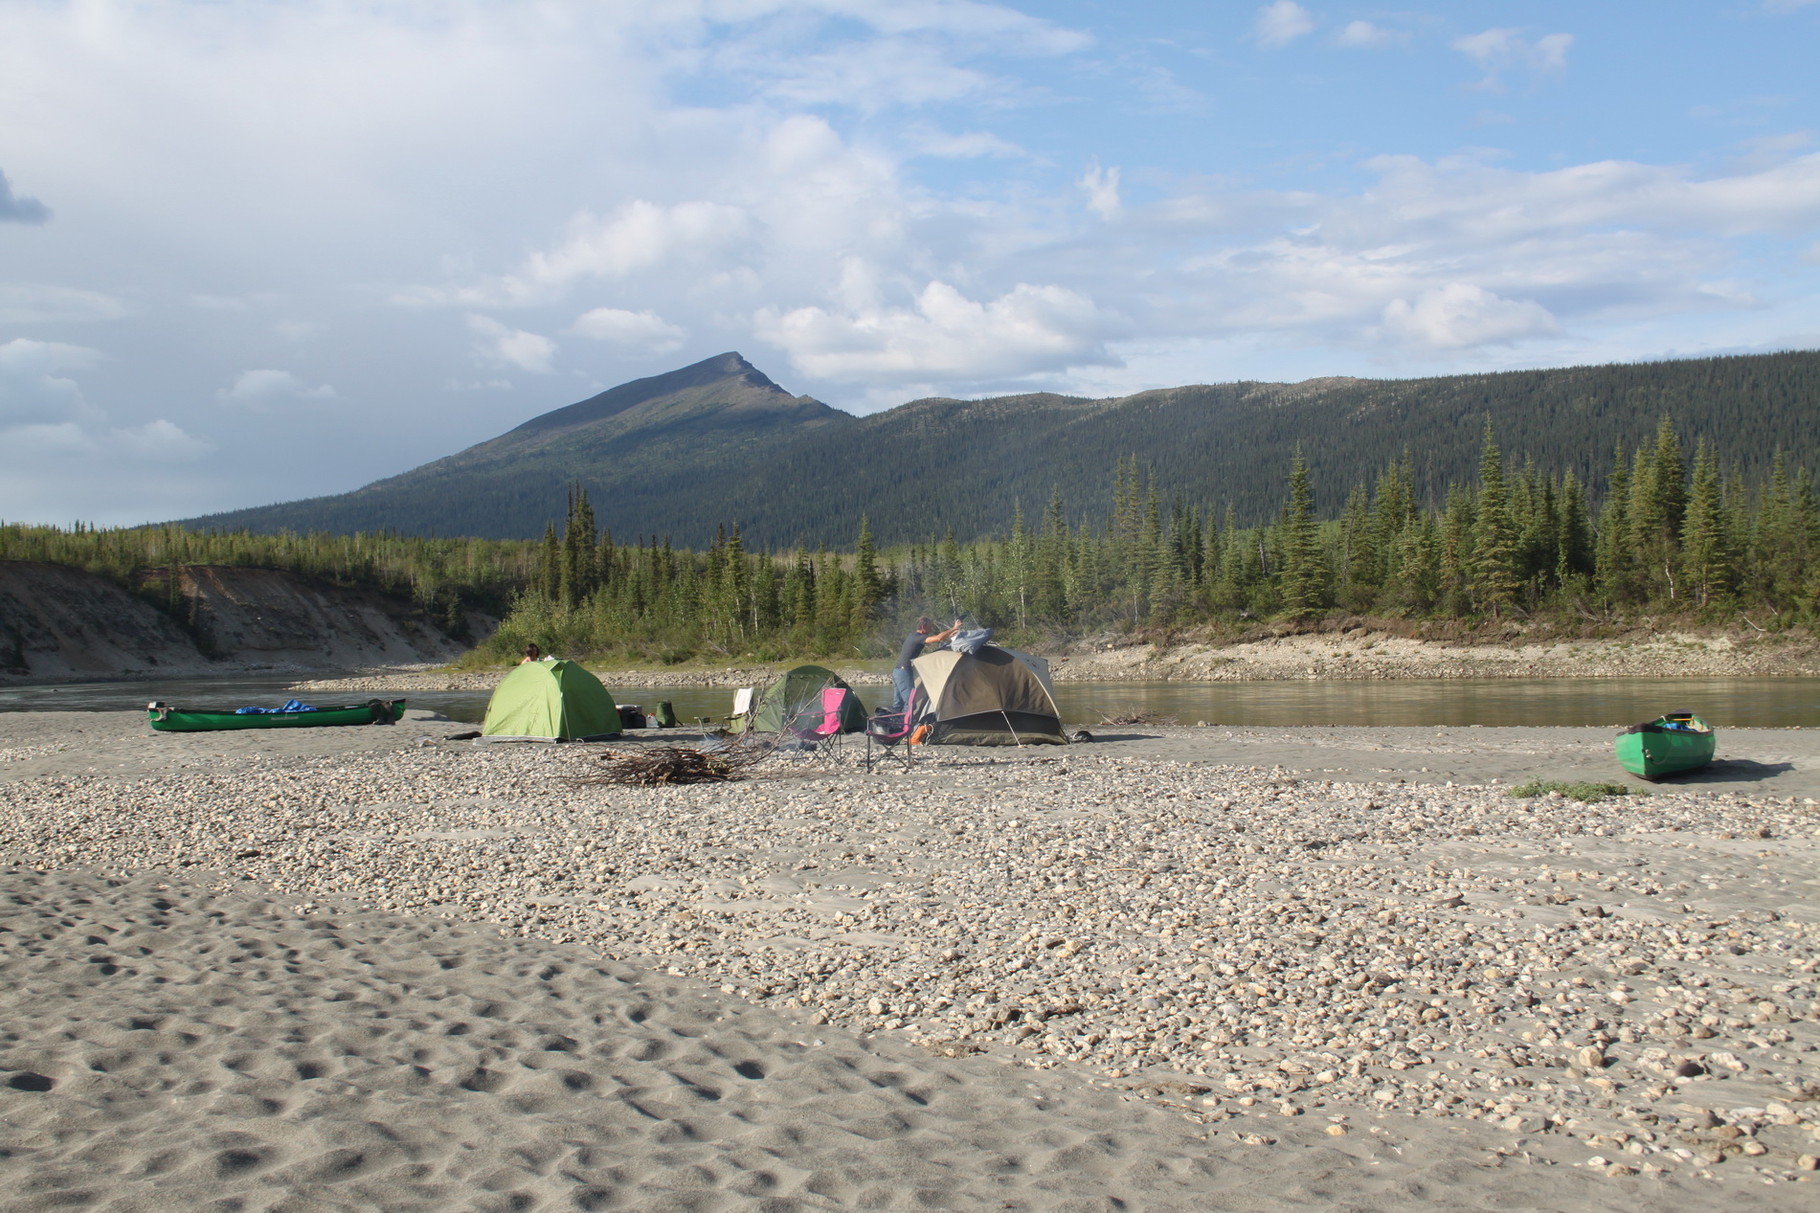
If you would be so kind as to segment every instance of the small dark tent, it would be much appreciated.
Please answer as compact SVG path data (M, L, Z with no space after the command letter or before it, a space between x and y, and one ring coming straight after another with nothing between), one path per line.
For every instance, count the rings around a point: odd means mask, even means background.
M822 666L809 664L792 668L756 693L743 727L752 732L781 733L792 727L811 727L819 724L822 718L821 691L829 686L851 690L848 684L832 671ZM849 694L842 715L843 732L860 732L865 726L865 712L856 695Z
M1066 743L1045 659L989 644L968 655L945 649L917 658L913 665L918 687L917 719L931 724L930 744L1009 745Z
M483 726L483 736L504 740L592 741L616 737L621 733L621 721L612 696L592 673L571 660L524 662L506 675L490 698Z

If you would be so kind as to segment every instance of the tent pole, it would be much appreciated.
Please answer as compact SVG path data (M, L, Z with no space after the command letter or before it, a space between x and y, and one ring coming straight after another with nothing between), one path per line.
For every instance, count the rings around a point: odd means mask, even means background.
M1007 711L1001 708L1001 716L1005 719L1008 729L1014 737L1014 741L1018 748L1022 748L1022 741L1010 719Z

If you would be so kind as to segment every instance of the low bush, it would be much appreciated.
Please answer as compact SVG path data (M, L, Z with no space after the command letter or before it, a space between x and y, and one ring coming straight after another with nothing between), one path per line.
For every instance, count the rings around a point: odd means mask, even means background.
M1620 783L1583 781L1535 780L1509 790L1508 796L1520 798L1530 798L1557 792L1566 798L1586 803L1596 802L1607 796L1648 795L1646 790Z

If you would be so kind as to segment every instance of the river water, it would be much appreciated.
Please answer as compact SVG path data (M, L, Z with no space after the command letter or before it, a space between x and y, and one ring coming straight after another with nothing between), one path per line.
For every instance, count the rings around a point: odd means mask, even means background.
M1170 682L1060 683L1055 690L1066 722L1091 728L1108 715L1148 714L1175 718L1179 723L1263 726L1329 725L1430 726L1489 725L1528 726L1615 726L1650 719L1667 711L1694 711L1719 727L1820 727L1820 678L1640 678L1626 679L1321 681L1192 683ZM60 686L0 687L0 712L39 710L109 711L141 708L152 698L188 708L230 708L246 705L278 706L295 677L269 675L156 682L83 683ZM732 690L693 687L614 686L615 700L654 709L659 700L670 700L681 722L724 717L731 711ZM433 710L459 721L480 722L489 696L484 692L424 692L408 696L409 706ZM327 692L313 697L319 705L364 699L364 695ZM886 687L861 687L859 694L869 708L890 694Z

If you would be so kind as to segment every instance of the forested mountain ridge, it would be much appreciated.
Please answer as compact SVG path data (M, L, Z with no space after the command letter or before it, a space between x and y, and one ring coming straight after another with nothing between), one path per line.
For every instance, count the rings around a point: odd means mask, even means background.
M859 419L778 387L735 353L633 383L529 421L495 440L353 493L190 520L192 526L530 537L564 513L569 483L587 488L602 524L619 536L655 535L702 547L723 523L739 523L750 546L847 545L866 515L880 543L912 542L952 531L963 539L1008 531L1016 504L1032 515L1055 496L1069 518L1108 510L1115 461L1135 458L1161 493L1246 525L1273 518L1282 505L1284 475L1298 450L1316 487L1316 514L1335 517L1349 492L1405 456L1417 500L1438 508L1449 487L1475 477L1488 420L1502 448L1555 476L1571 470L1597 501L1620 447L1629 452L1650 441L1666 415L1689 443L1708 442L1719 465L1757 483L1779 449L1794 467L1813 468L1820 454L1820 352L1810 351L1399 380L1324 378L1289 384L1245 382L1158 389L1111 400L1032 394L975 400L924 399Z
M806 396L792 396L734 351L668 373L629 382L582 401L535 417L498 438L472 449L468 453L533 446L551 441L557 435L589 426L596 433L628 433L640 428L695 425L762 424L780 421L814 422L846 419L850 416ZM603 423L612 423L611 431L603 429Z
M818 428L852 426L857 419L810 397L788 394L736 352L729 352L672 372L629 382L580 402L532 418L504 434L447 457L347 493L188 519L183 525L199 529L349 533L391 531L407 534L495 538L536 537L550 520L562 517L568 486L580 481L616 510L634 510L641 521L655 510L662 523L666 504L695 501L704 521L688 520L664 530L709 536L721 519L719 489L748 474L750 463Z

